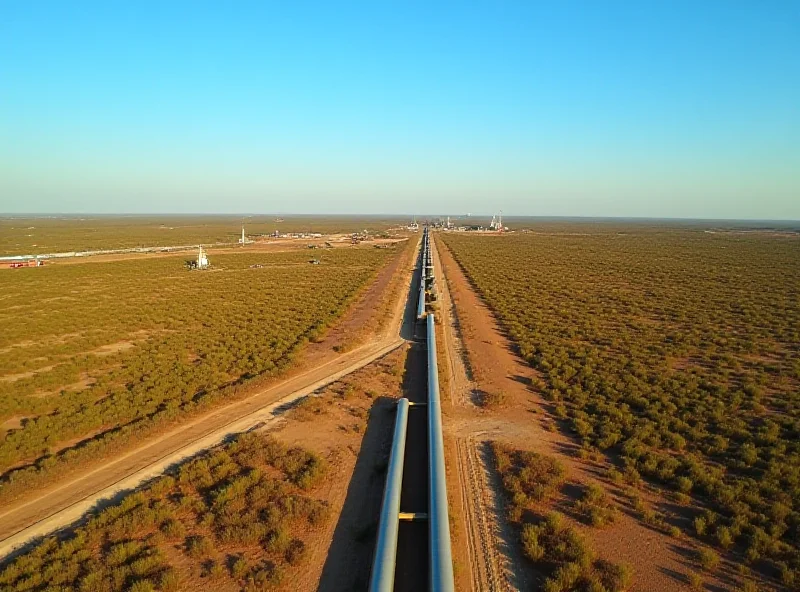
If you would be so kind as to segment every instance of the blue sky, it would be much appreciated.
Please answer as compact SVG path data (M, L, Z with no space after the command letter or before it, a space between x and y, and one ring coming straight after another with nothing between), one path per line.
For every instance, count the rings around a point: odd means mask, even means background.
M535 2L280 2L53 2L6 0L0 4L0 212L98 212L487 213L502 209L506 214L800 219L800 1Z

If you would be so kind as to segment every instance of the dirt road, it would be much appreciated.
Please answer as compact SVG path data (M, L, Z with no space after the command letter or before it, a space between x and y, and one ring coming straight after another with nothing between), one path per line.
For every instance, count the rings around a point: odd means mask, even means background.
M444 426L449 437L455 440L457 472L457 482L448 482L449 496L458 498L462 509L460 526L465 536L466 549L454 549L454 554L465 553L469 574L468 582L471 590L497 592L509 589L499 564L508 562L507 558L498 557L498 550L502 547L497 535L499 527L496 518L499 510L495 493L487 483L487 471L477 445L484 438L479 422L465 421L461 414L445 413ZM448 371L451 410L458 409L471 414L479 411L474 402L478 392L461 337L455 307L434 238L432 245L434 266L440 305L441 329L445 361Z
M282 407L369 364L405 343L404 336L412 332L406 326L406 317L413 319L406 311L415 304L408 297L409 293L401 290L393 310L391 322L372 340L344 354L334 356L309 370L270 387L248 398L214 410L155 438L66 482L58 484L0 510L0 558L34 540L77 521L90 509L111 499L164 472L168 467L219 443L232 434L243 432L274 419ZM410 283L410 270L404 270L406 286Z

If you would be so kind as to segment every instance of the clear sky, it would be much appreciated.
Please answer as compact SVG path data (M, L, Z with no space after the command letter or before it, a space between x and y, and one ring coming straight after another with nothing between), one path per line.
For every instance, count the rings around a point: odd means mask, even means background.
M488 213L501 209L508 215L626 216L800 219L800 0L735 0L451 2L120 2L4 0L0 3L0 212L85 212Z

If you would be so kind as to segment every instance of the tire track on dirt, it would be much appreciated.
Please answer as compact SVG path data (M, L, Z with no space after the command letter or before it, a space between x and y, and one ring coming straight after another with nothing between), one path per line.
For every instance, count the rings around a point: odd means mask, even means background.
M497 545L486 509L492 506L486 494L487 490L484 470L477 448L475 436L471 435L456 440L459 463L460 483L465 522L467 527L471 571L472 589L499 592L508 589L500 573L497 557Z
M462 414L478 411L474 401L478 386L472 378L467 353L461 338L458 317L436 244L434 239L432 246L440 296L440 307L446 355L450 372L450 400L453 407L459 409L458 418L451 419L456 450L459 488L469 561L470 587L474 591L504 592L511 589L501 566L503 559L498 556L501 543L497 536L498 528L496 510L485 467L478 449L478 443L483 432L477 430L479 417L468 417Z
M455 309L455 304L450 294L448 282L443 270L435 241L431 242L436 277L440 279L438 283L442 332L444 337L443 342L446 355L450 370L450 395L451 403L464 407L474 405L474 394L477 388L471 376L466 355L466 351L460 338L460 330Z

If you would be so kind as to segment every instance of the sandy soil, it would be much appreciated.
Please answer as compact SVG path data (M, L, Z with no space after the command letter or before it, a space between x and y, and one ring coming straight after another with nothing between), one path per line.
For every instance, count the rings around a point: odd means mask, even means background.
M46 372L55 368L55 365L48 365L35 370L27 371L22 373L12 374L8 374L0 377L0 381L7 382L13 382L34 376L39 373Z
M447 281L442 292L442 332L448 345L445 355L451 388L450 403L445 409L444 426L446 434L456 445L449 461L458 465L458 481L448 483L451 500L458 500L463 510L457 513L462 519L454 528L463 535L454 537L458 544L453 550L457 563L467 566L468 578L459 572L458 589L489 590L528 589L541 578L520 555L516 534L510 530L503 517L498 477L494 473L487 443L494 439L559 458L568 469L569 483L565 490L575 492L577 486L593 482L603 485L623 510L615 524L602 530L591 528L571 519L574 525L589 538L599 557L631 565L635 574L630 591L689 590L687 574L698 569L692 557L696 542L672 538L641 523L625 505L620 491L602 478L604 464L580 460L575 455L576 443L559 430L550 431L547 426L555 421L550 404L529 386L536 372L519 358L491 312L473 290L463 273L441 241L436 241L437 253ZM499 409L491 411L473 404L481 393L505 392L507 402ZM730 571L705 578L708 590L731 589ZM553 508L563 511L569 506L569 494L553 501Z
M159 474L176 463L216 444L232 433L238 433L273 419L281 407L379 359L403 344L403 316L408 307L405 291L399 290L395 303L388 304L392 320L381 331L359 346L346 353L338 354L331 348L331 341L336 339L336 329L347 330L349 317L360 315L358 303L377 296L368 289L337 326L319 343L310 345L300 363L282 378L272 381L262 390L226 406L218 407L203 415L184 421L170 430L121 452L114 458L72 472L68 477L6 505L0 512L0 557L33 539L78 520L84 513L104 500L109 500ZM397 281L407 285L410 280L410 270L400 264L393 273L402 275ZM378 278L385 290L392 282L392 276L379 274Z
M295 591L362 590L366 588L370 572L385 477L385 468L391 445L395 401L402 393L402 368L407 350L405 346L327 388L314 403L322 411L310 414L299 408L273 433L279 440L315 451L328 460L330 471L325 487L324 497L330 505L330 519L324 530L314 534L308 542L309 555L302 574L284 589Z
M14 415L4 421L0 426L0 430L10 430L19 429L26 418L26 416L20 415Z
M101 346L90 352L89 353L99 356L106 356L128 350L135 347L135 343L127 340L124 340Z

